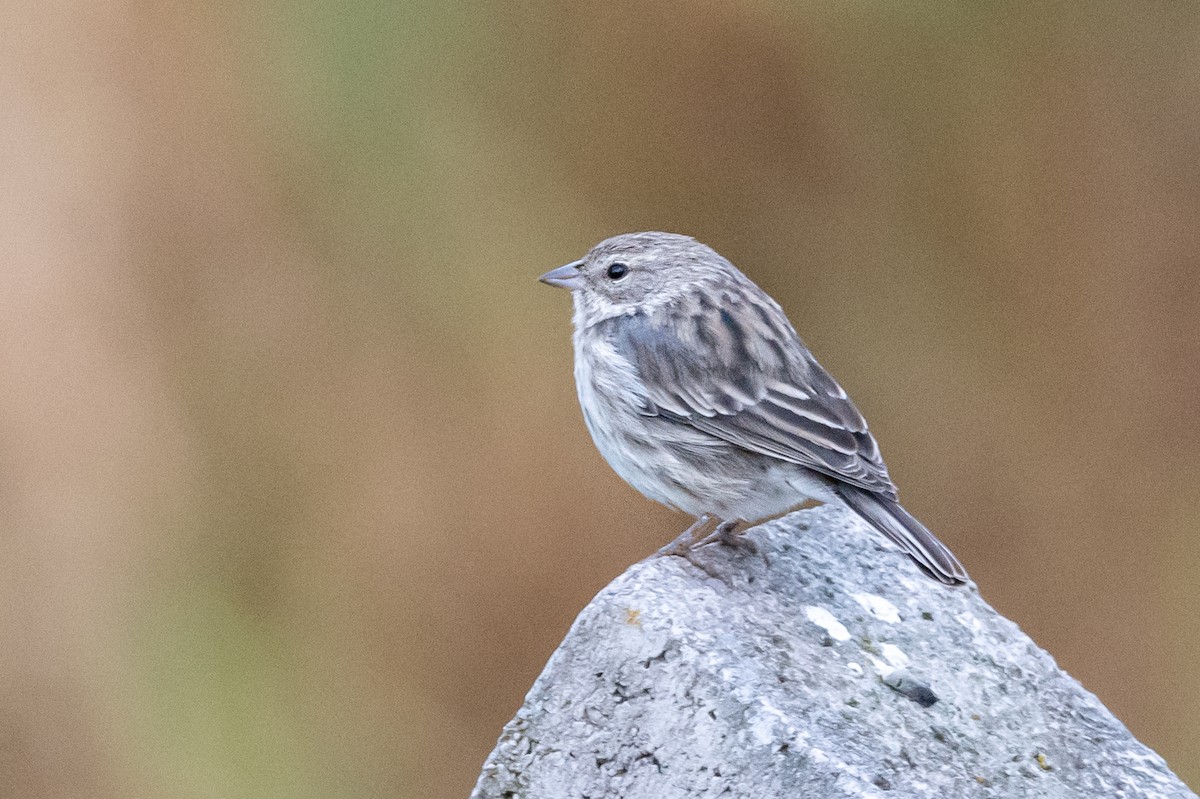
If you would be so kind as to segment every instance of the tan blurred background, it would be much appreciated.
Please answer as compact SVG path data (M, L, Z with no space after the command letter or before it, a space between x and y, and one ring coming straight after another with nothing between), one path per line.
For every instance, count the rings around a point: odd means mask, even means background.
M632 3L333 4L301 1L246 4L6 3L0 60L0 797L465 797L498 733L578 611L608 580L675 534L688 521L646 502L612 475L589 442L573 395L568 298L534 280L612 233L648 228L688 232L715 246L772 292L871 420L908 506L955 548L990 601L1024 628L1193 785L1200 788L1200 469L1200 274L1200 12L1194 3Z

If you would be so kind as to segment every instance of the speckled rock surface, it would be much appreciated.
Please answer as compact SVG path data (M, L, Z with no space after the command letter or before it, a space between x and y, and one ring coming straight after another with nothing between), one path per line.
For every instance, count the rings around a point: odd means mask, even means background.
M472 797L675 799L679 797L939 797L1194 797L1155 753L1138 743L1107 710L1014 625L986 605L973 585L950 589L920 575L905 557L843 510L821 506L757 527L749 533L770 560L743 551L711 546L702 555L723 578L716 580L679 558L656 558L637 564L607 587L583 610L487 760Z

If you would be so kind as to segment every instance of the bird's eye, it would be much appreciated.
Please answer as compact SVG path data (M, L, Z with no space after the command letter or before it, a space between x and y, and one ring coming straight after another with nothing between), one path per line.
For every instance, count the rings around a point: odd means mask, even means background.
M617 262L609 265L606 271L607 277L615 281L619 280L626 276L629 270L625 264Z

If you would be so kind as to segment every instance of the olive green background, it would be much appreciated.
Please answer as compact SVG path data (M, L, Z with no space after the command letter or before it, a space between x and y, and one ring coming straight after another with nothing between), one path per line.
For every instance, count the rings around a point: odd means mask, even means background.
M617 231L663 229L694 234L730 257L782 303L803 336L870 418L907 506L956 550L989 600L1031 634L1194 786L1200 786L1200 422L1200 11L1194 3L618 2L49 4L7 3L0 47L0 796L24 797L460 797L574 615L607 580L672 537L688 520L652 505L614 477L588 441L573 394L568 298L534 279Z

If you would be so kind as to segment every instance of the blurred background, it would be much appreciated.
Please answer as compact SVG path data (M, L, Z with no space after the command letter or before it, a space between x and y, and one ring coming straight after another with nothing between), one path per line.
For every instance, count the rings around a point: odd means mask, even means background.
M615 232L659 228L693 234L731 258L783 303L802 335L869 417L907 506L957 551L989 601L1029 633L1194 787L1200 787L1200 469L1200 273L1200 11L1194 3L583 2L98 4L7 2L0 42L0 796L24 797L465 797L498 735L578 611L609 579L674 536L689 520L650 504L612 474L587 437L573 393L568 296L534 280Z

